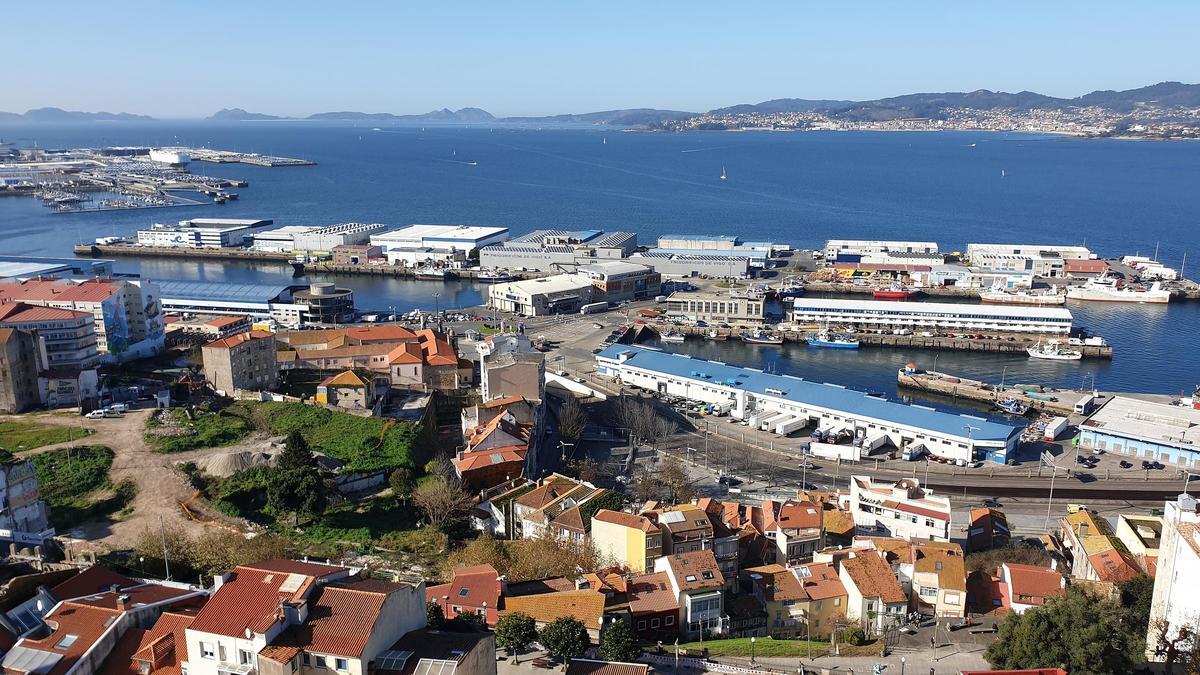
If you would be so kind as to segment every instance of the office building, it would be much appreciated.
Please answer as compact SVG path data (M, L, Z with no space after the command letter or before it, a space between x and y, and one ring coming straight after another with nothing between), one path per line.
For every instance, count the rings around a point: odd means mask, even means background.
M1079 426L1079 443L1082 448L1100 450L1188 467L1200 466L1200 408L1171 405L1122 396L1114 396Z
M984 458L1003 463L1017 446L1022 428L989 422L977 417L940 412L932 409L888 401L831 384L810 382L794 376L779 375L656 350L618 344L606 348L596 355L598 374L616 379L624 384L706 403L731 404L730 414L739 420L772 413L783 421L794 418L819 427L847 431L857 437L877 433L886 434L890 443L899 448L915 444L923 445L932 453L952 459L974 460Z
M676 292L669 296L667 302L667 313L670 318L677 318L692 323L703 321L709 323L727 323L731 325L761 326L765 320L766 299L762 297L736 296L729 293L711 292Z
M948 497L934 496L932 489L924 488L914 479L906 478L894 483L879 482L868 476L851 476L848 510L853 514L857 535L892 538L912 541L921 540L950 541L951 507Z
M203 346L202 357L205 376L215 389L231 395L237 390L257 391L272 390L278 384L279 370L276 358L274 333L262 331L252 331L220 339Z
M441 248L461 250L469 256L480 248L505 241L509 236L509 230L505 227L474 226L430 225L417 224L395 230L372 234L370 238L370 244L383 248L385 253L393 248Z
M265 219L198 218L180 221L176 224L153 224L151 229L137 231L137 242L138 246L177 248L213 248L242 247L249 243L253 235L271 226L273 221Z
M582 265L577 268L576 274L586 278L595 286L600 297L612 302L653 298L660 293L661 275L652 268L631 262L619 261L606 261Z
M792 318L797 324L847 326L870 329L907 329L912 331L957 332L1015 333L1065 337L1070 334L1073 316L1069 310L1057 307L1036 307L919 302L902 303L868 300L810 298L801 297L794 300L792 306Z
M582 306L594 302L599 293L591 281L585 277L572 274L562 274L553 276L492 285L488 289L488 306L497 310L525 316L537 316L578 312Z

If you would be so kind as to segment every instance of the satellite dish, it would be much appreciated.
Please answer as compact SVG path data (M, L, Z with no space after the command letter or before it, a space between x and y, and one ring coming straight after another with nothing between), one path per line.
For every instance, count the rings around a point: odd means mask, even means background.
M253 635L253 633L250 628L246 627L244 632L245 638L248 640L252 639Z

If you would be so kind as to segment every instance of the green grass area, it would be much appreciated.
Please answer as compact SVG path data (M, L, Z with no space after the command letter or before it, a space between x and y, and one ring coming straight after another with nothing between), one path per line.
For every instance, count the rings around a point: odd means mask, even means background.
M110 448L103 446L78 446L36 454L31 458L38 480L40 497L46 501L50 511L52 523L59 527L69 527L85 521L109 515L124 508L136 495L136 485L128 479L114 486L109 477L114 455Z
M754 645L753 652L755 657L804 657L832 653L832 647L829 641L816 641L776 639L768 637L760 637ZM710 656L724 656L749 658L751 654L751 638L731 638L733 639L705 640L702 645L699 641L679 645L679 649L684 649L699 654L702 648L707 649ZM879 654L879 645L875 643L859 646L854 646L842 643L839 648L840 654L844 656L870 655ZM674 647L664 645L668 652L674 653Z
M361 503L348 502L327 510L316 523L304 527L303 532L296 535L300 540L317 544L344 543L366 546L414 527L418 514L415 508L402 505L392 497L374 499Z
M48 445L73 441L87 436L92 432L79 426L71 425L50 425L27 420L8 420L0 422L0 447L10 452L16 453Z
M156 420L153 416L147 423L147 431L145 438L147 444L157 451L165 453L175 453L204 448L225 446L237 442L249 434L251 426L245 418L225 412L198 411L193 414L193 419L189 419L184 410L176 408L161 412L163 421Z
M499 328L486 325L482 325L477 329L481 335L487 336L496 334L499 332Z
M312 449L348 463L351 471L371 471L412 465L412 449L420 430L414 425L406 423L394 424L378 418L357 416L299 403L265 402L237 402L221 414L242 416L251 421L252 427L279 435L285 435L294 430L300 431Z

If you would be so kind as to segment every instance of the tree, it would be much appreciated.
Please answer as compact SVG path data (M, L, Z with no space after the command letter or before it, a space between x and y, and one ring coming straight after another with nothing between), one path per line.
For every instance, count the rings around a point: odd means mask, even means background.
M441 606L437 602L431 601L426 604L427 614L427 627L437 629L444 627L445 622L445 617Z
M415 482L412 471L407 467L401 466L394 470L389 476L389 484L395 497L401 501L406 501L411 495L415 486Z
M453 570L460 567L472 566L486 564L491 565L498 573L511 579L510 569L512 564L512 558L506 542L497 540L488 534L484 534L449 555L443 568L443 577L448 578L453 575Z
M455 522L466 513L471 503L471 498L462 490L459 481L452 481L440 476L434 476L422 483L412 494L412 501L426 516L431 526L441 530Z
M601 654L606 661L632 662L640 656L642 652L632 631L627 622L623 621L617 621L610 625L602 635L599 648Z
M538 636L538 640L547 650L550 655L568 660L583 655L590 646L590 639L586 628L582 622L572 617L560 617L544 626Z
M1175 630L1166 619L1159 619L1154 624L1152 629L1155 658L1162 660L1168 673L1181 672L1191 674L1200 671L1200 634L1194 626L1184 625Z
M449 481L457 480L457 475L453 463L447 455L441 454L428 461L425 467L425 472L428 476L439 477Z
M277 471L267 489L267 507L279 517L289 514L294 516L294 525L298 525L301 519L310 519L323 513L327 505L324 483L315 469L293 469Z
M665 461L658 471L658 478L669 494L669 502L676 504L689 501L698 495L693 481L688 475L683 465L676 460L670 459Z
M521 612L515 612L503 615L499 618L495 627L495 638L497 646L517 655L524 651L530 643L537 639L536 621L528 615Z
M451 623L456 630L467 632L486 630L486 621L485 617L473 611L467 611L459 610Z
M677 426L675 422L663 416L655 405L651 402L640 398L628 396L621 396L613 405L612 419L616 422L616 426L629 429L636 438L645 441L652 441L664 439L675 433Z
M583 434L589 421L588 413L576 397L570 396L561 409L559 415L559 434L564 442L575 443Z
M598 481L607 476L607 473L602 465L596 462L589 457L585 457L570 463L570 469L580 481L594 484Z
M282 471L311 469L315 467L315 459L307 442L299 430L293 430L287 436L284 443L284 450L277 456L276 468Z
M1131 672L1138 655L1134 654L1122 622L1123 614L1119 603L1109 598L1096 599L1076 588L1070 588L1065 595L1041 607L1034 607L1020 614L1010 612L1000 625L998 637L985 651L984 656L993 667L1003 669L1063 668L1072 673L1116 673Z

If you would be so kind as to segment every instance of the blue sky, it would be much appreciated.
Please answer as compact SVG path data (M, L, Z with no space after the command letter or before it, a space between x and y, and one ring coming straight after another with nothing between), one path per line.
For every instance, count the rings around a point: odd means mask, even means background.
M917 91L1022 90L1072 97L1099 88L1125 89L1165 80L1200 81L1194 47L1200 20L1200 3L1032 2L759 2L471 2L158 1L68 2L13 3L5 9L5 62L0 110L19 111L45 105L82 110L130 111L162 117L200 117L226 106L292 116L336 109L417 113L443 107L479 106L499 115L548 114L634 107L697 110L782 97L866 99Z

